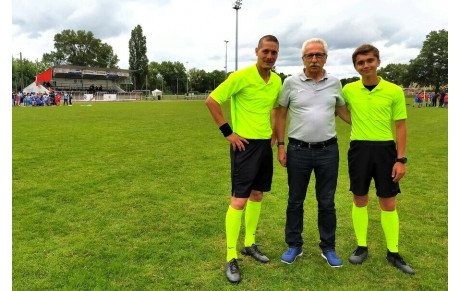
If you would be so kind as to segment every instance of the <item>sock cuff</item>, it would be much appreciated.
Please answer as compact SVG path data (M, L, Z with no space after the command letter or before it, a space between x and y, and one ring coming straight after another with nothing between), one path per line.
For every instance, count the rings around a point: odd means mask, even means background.
M230 204L228 208L228 213L237 215L241 215L243 214L243 210L240 210L234 209Z
M394 220L398 221L399 220L399 216L397 211L396 209L392 211L387 211L381 210L381 219L383 219L385 221Z
M362 207L360 207L356 206L354 202L353 203L353 209L355 210L359 210L357 211L362 210L362 211L366 210L367 212L367 207L368 207L367 205Z
M259 202L248 200L247 203L246 208L261 208L262 201L261 203L261 201Z
M397 209L393 209L395 210L389 211L381 210L381 214L384 215L390 215L397 214Z

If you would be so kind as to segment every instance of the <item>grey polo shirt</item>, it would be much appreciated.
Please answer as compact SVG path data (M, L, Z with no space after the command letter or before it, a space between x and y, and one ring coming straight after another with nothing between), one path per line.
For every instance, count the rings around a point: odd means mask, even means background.
M345 103L342 92L342 87L339 79L330 75L324 70L323 78L317 83L312 79L307 77L303 71L293 76L286 78L283 87L282 91L278 99L279 106L288 107L288 137L307 142L318 142L325 141L336 136L335 123L335 107L344 105Z

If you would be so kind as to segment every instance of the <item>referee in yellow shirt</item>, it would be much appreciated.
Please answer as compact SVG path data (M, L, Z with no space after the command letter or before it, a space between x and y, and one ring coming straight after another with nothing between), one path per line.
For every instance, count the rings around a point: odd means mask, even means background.
M352 264L362 264L368 255L367 240L368 215L367 208L369 197L368 193L371 180L374 179L375 185L381 211L381 224L385 235L387 248L387 260L396 267L405 273L411 274L415 273L411 267L407 265L399 254L399 219L396 207L396 196L400 192L399 181L405 175L407 158L405 156L407 130L405 121L407 117L405 97L400 87L377 76L377 69L380 65L379 50L374 46L366 44L357 48L352 56L353 63L356 70L361 76L361 80L345 85L343 89L344 98L351 113L351 139L348 157L350 184L350 190L353 194L352 218L358 246L349 259ZM392 124L395 124L396 144L393 139Z
M236 248L241 225L241 221L244 211L245 219L245 239L242 254L252 257L256 260L265 263L269 262L268 257L262 254L255 242L255 234L260 214L263 193L271 190L273 171L273 158L272 147L275 141L275 137L271 124L274 124L274 109L277 105L276 101L282 88L281 78L275 73L271 71L277 59L279 50L279 43L276 37L271 35L266 35L260 39L255 51L257 58L256 64L233 73L208 96L206 104L213 118L224 136L230 142L231 174L232 189L230 203L226 216L227 261L226 266L226 275L228 280L233 283L241 282L241 277L237 261L238 257ZM231 116L233 129L224 118L221 105L231 97Z

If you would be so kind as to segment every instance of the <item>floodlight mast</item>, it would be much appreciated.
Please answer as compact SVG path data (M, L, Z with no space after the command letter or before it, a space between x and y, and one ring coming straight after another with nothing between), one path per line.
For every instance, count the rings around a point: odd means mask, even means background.
M236 0L236 2L234 3L232 8L236 10L236 33L235 52L235 71L239 70L238 69L238 10L241 9L242 1L243 0Z
M23 67L22 52L20 52L20 56L21 72L21 93L24 89L24 85L23 72Z
M229 41L228 40L224 40L226 49L225 52L225 72L227 76L227 45Z
M188 80L189 82L188 78L189 80L188 75L188 71L187 69L188 65L188 61L186 61L186 68L185 66L186 72L186 93L187 95L189 91Z

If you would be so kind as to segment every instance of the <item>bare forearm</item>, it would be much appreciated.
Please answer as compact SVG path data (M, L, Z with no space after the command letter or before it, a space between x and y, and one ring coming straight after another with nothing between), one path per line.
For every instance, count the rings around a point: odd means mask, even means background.
M276 132L276 136L278 141L284 141L285 132L286 122L287 108L282 106L280 106L277 109L276 127L275 125Z
M274 134L275 132L276 134L276 124L278 108L273 108L275 109L272 109L270 113L271 121L271 126Z
M395 122L396 126L396 136L397 154L397 158L401 158L405 156L405 152L407 136L407 130L405 122L405 120L398 120Z
M219 127L226 123L220 104L210 97L209 96L206 100L206 104L212 116L216 123Z
M335 114L339 116L342 120L349 124L351 124L351 114L346 105L342 105L344 106L336 106L336 109Z

